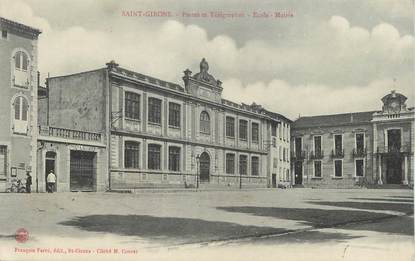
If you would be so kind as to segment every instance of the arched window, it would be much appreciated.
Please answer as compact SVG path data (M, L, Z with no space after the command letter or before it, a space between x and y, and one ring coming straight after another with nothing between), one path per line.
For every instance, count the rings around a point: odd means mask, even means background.
M13 59L13 64L14 70L12 70L14 73L13 78L13 82L14 86L25 87L23 88L28 88L29 84L29 63L30 63L28 55L24 52L22 51L18 51L14 54Z
M27 100L23 97L21 96L17 96L19 97L16 97L13 104L14 114L14 120L13 129L14 133L25 134L27 134L28 122L28 104Z
M202 111L200 115L200 132L207 134L210 134L210 119L209 115L206 111Z

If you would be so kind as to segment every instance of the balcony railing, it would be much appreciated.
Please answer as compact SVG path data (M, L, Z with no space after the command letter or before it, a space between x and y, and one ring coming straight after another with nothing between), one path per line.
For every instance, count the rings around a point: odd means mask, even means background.
M304 160L306 158L306 154L304 150L300 150L302 151L297 151L293 152L292 150L291 155L292 160Z
M99 133L75 130L70 129L53 127L47 126L39 126L39 134L45 136L49 136L62 138L79 140L90 141L96 141L101 142L102 140L102 135Z
M324 158L324 151L320 150L318 151L311 151L310 154L310 159L320 159Z
M332 150L331 155L332 158L344 158L344 149L340 150Z
M377 153L388 154L392 155L395 154L399 154L404 153L409 154L411 153L411 149L410 144L407 144L402 146L398 146L388 147L389 146L379 147L377 149Z
M367 149L365 148L354 148L353 151L353 156L354 158L361 157L365 157L367 154Z

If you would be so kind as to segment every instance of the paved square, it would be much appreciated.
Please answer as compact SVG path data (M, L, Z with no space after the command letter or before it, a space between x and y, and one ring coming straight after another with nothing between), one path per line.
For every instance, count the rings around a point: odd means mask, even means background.
M343 249L345 244L355 246L375 246L396 244L395 248L404 247L408 250L412 250L413 230L413 190L343 190L287 189L283 190L224 191L122 194L118 193L66 193L44 194L1 194L0 237L2 248L6 252L16 246L26 248L43 246L47 249L57 247L67 251L68 247L81 249L96 251L121 245L127 249L145 251L151 249L188 248L229 249L244 247L290 247L316 245L326 246L331 245ZM29 240L25 243L17 243L14 236L18 228L25 228L29 233Z

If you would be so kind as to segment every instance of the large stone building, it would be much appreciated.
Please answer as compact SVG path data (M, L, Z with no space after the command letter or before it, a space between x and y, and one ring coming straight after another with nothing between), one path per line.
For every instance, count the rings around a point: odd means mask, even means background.
M414 108L407 108L406 103L407 98L401 94L394 91L382 98L383 106L381 111L374 111L305 117L301 117L292 124L292 138L291 142L292 152L292 170L295 176L294 184L310 187L348 187L392 184L413 185L414 181Z
M46 87L40 87L37 69L37 39L41 31L0 17L0 64L0 191L4 191L14 179L24 179L27 172L33 173L35 190L43 193L46 189L46 176L52 169L57 175L57 191L103 191L111 189L127 189L160 187L285 187L293 185L312 187L349 187L391 184L414 185L414 108L406 108L406 97L394 91L382 98L382 110L355 113L302 117L293 122L282 115L269 111L257 104L238 104L222 98L222 83L209 73L209 66L204 58L200 64L200 71L193 75L189 69L184 71L183 85L168 82L122 68L112 61L103 68L71 75L48 78Z
M37 67L38 51L37 42L40 31L36 29L0 17L0 29L1 33L0 42L0 139L0 191L5 191L10 185L11 180L16 179L25 179L27 171L36 177L36 165L37 115L37 89L38 83Z
M49 125L70 129L80 129L100 134L105 137L108 151L108 187L112 189L127 189L151 187L195 187L199 186L240 187L257 187L278 186L278 183L289 183L290 178L289 165L289 154L290 120L278 114L270 112L258 105L237 104L222 98L222 83L214 78L208 71L208 63L203 59L200 64L200 72L193 75L190 70L184 71L184 87L119 67L115 62L108 63L106 68L48 79L49 99ZM103 173L96 172L100 175L107 176Z

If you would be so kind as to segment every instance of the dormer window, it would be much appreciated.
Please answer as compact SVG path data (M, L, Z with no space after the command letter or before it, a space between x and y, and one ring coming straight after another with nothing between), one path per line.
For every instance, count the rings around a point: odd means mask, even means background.
M30 63L28 55L23 51L17 51L13 57L13 66L14 68L13 73L14 71L13 80L13 85L19 87L28 88L29 84L29 63Z

